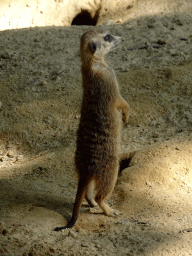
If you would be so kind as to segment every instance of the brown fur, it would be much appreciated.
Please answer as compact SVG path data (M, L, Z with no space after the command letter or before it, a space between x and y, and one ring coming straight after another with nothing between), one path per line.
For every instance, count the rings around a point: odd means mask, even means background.
M127 124L129 112L129 107L120 94L118 84L113 69L108 66L104 60L104 55L111 49L122 43L123 38L113 36L113 42L107 42L103 39L108 33L102 30L93 30L85 33L81 39L81 54L82 66L83 88L83 100L81 110L81 117L79 127L77 134L77 145L75 159L76 168L79 175L78 189L74 206L72 218L65 227L55 228L58 230L65 228L71 228L76 222L84 197L85 197L91 207L99 205L107 216L113 216L117 213L107 205L104 201L112 192L114 188L117 179L119 164L120 130L121 132L121 116L118 110L122 110L124 121ZM96 195L93 194L95 190Z

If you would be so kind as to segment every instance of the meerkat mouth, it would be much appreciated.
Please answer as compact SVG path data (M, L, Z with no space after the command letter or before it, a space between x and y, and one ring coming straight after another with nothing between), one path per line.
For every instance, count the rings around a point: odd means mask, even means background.
M120 39L122 40L116 41L115 40L113 47L112 45L111 50L113 50L117 48L122 44L124 43L124 38Z

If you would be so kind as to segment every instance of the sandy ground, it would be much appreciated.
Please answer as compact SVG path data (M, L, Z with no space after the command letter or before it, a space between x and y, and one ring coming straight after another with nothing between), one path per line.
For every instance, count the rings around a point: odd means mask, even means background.
M75 197L77 181L74 166L74 159L76 132L79 121L82 96L79 42L80 36L91 27L49 27L2 31L0 39L0 205L0 255L27 255L31 256L52 255L140 255L152 256L167 255L192 255L192 204L192 98L192 33L191 20L185 15L179 14L164 16L155 16L134 20L124 24L105 27L115 34L124 36L125 42L123 46L107 56L107 61L114 69L118 79L122 95L130 105L131 111L129 126L123 128L121 152L136 152L119 176L115 190L108 203L123 213L115 219L104 216L101 211L90 210L86 202L84 202L78 222L73 229L60 232L52 231L57 226L64 225L70 218Z

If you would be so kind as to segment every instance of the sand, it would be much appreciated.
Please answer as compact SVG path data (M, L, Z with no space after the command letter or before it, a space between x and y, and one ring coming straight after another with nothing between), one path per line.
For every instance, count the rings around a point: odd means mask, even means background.
M133 156L119 175L115 190L108 202L113 207L123 213L116 218L107 217L97 210L90 210L85 201L82 207L80 217L72 230L52 231L56 226L65 225L71 215L77 187L77 178L74 166L74 155L76 144L76 133L79 121L82 93L79 43L81 35L92 27L86 26L29 28L2 31L0 39L0 204L0 255L27 255L31 256L52 255L142 255L148 256L169 255L192 255L192 204L192 98L192 35L191 18L181 13L175 14L150 16L132 20L125 23L105 27L114 34L124 36L125 42L123 46L107 56L106 61L114 68L122 95L130 105L131 113L128 127L123 127L121 151L125 153L134 152Z

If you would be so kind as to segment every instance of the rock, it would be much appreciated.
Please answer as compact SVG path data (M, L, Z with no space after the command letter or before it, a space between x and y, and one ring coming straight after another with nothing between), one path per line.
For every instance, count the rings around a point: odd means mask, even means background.
M6 228L6 226L4 222L2 221L0 221L0 232L2 232L2 230Z
M7 233L6 230L6 224L2 221L0 221L0 234L4 234Z

